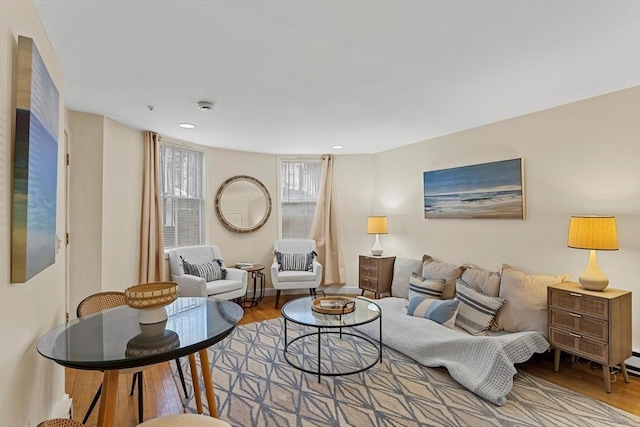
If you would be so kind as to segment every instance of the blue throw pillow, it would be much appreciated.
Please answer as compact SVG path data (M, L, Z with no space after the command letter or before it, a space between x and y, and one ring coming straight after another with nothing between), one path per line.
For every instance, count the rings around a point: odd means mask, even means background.
M407 308L407 314L413 316L420 317L434 321L453 330L459 305L459 301L455 299L449 300L439 300L417 296L411 299Z

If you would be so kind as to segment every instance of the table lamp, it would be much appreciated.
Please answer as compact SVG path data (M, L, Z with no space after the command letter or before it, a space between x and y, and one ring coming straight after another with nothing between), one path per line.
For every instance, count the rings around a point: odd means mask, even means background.
M379 234L388 234L387 220L387 216L368 216L367 234L376 234L376 239L374 244L371 250L372 255L377 256L381 256L383 253L383 249L380 243L379 238Z
M602 291L608 286L609 280L600 269L597 262L596 254L595 250L618 250L617 234L616 230L615 217L611 216L572 216L570 222L567 246L573 248L590 250L589 260L586 268L579 277L579 282L584 289L596 291Z

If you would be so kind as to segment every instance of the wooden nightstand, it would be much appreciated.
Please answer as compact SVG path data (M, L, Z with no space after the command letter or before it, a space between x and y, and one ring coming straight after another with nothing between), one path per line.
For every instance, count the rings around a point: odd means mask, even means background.
M392 256L367 256L359 255L359 288L362 289L362 296L365 290L373 292L376 300L380 294L387 293L391 296L391 286L393 275L394 262L396 257Z
M606 392L611 393L610 376L610 367L619 366L625 381L629 381L624 361L632 355L632 343L631 292L623 290L608 288L601 292L584 290L577 282L565 282L548 287L549 321L549 341L554 350L554 370L558 372L561 350L569 353L601 364Z

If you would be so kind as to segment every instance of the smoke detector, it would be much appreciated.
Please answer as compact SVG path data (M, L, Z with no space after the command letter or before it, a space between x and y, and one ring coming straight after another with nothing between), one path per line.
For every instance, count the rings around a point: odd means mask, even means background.
M213 109L214 103L206 101L199 101L197 104L199 109L202 111L209 111Z

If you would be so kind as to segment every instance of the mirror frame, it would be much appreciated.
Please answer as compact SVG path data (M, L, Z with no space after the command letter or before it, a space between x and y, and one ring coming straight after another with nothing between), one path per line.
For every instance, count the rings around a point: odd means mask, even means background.
M222 223L224 227L231 231L239 233L247 233L256 231L263 227L269 218L272 210L272 203L269 191L268 190L261 181L253 177L245 175L237 175L226 180L220 187L217 192L215 202L215 208L217 216ZM239 181L248 181L256 185L262 192L266 198L267 206L266 212L262 219L254 226L244 228L233 225L225 218L221 208L221 199L226 188L233 183Z

